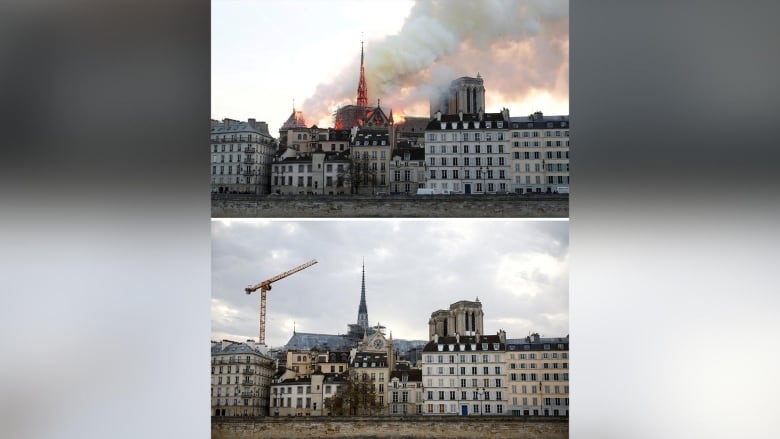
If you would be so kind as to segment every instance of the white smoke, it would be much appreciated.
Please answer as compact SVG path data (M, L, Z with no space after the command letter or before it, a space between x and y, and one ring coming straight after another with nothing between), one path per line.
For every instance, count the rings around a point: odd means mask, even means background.
M367 44L365 50L365 67L369 105L375 105L377 97L383 100L381 105L406 114L427 115L429 98L447 87L452 80L462 76L476 76L478 71L485 80L487 111L496 111L506 104L500 100L521 100L539 91L545 91L562 100L568 100L568 4L568 0L418 0L398 34ZM359 76L359 53L356 49L355 60L329 83L318 85L313 96L304 102L304 113L310 122L328 119L335 109L342 105L355 103Z

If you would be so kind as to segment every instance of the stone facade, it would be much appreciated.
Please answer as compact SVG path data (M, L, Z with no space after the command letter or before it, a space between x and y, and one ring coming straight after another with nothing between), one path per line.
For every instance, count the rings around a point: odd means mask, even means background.
M539 111L527 117L511 117L509 127L509 141L512 158L512 179L511 190L518 193L539 192L555 192L562 187L569 188L569 148L570 144L569 133L569 116L545 116Z
M415 196L332 196L312 196L300 197L278 196L258 197L213 195L211 217L251 217L274 218L309 217L332 218L373 217L485 217L508 218L567 218L569 214L569 196L545 195L494 195L483 197L461 195Z
M211 430L211 437L217 439L249 439L262 438L277 439L297 437L310 438L350 437L355 438L466 438L485 437L503 439L565 439L569 437L569 424L564 420L531 420L515 418L439 418L435 420L419 417L389 417L369 418L363 417L341 418L299 418L285 419L267 418L254 420L230 419L212 419Z

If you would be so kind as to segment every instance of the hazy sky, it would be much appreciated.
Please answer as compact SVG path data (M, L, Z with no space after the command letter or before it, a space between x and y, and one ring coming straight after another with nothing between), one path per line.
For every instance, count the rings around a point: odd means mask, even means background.
M257 340L259 323L259 291L247 296L243 289L316 258L317 264L275 283L268 293L266 343L270 346L284 345L293 334L293 321L300 332L344 334L348 323L356 323L361 290L361 262L365 257L367 306L370 325L381 323L397 338L427 340L429 314L460 300L480 300L483 306L485 334L504 329L510 338L524 337L531 331L547 336L565 336L568 332L568 221L430 220L374 220L304 221L265 220L212 220L212 339Z
M383 106L392 108L395 114L429 116L429 96L459 77L481 75L486 83L486 111L497 112L503 107L510 108L510 115L524 116L539 110L547 114L568 114L569 37L568 0L392 0L255 0L214 0L212 4L212 118L221 119L226 117L244 120L251 117L268 122L271 135L278 136L278 129L291 113L294 98L296 107L303 110L308 125L332 126L331 114L338 106L355 103L359 71L361 31L365 42L365 63L369 103L373 105L379 97Z

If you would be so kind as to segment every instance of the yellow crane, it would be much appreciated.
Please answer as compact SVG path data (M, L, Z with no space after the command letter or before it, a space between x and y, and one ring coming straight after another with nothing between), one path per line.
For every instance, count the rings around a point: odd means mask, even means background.
M259 333L259 338L258 343L265 344L265 331L266 309L266 295L267 291L271 290L271 283L275 282L309 267L317 263L314 259L301 265L275 276L255 285L244 288L247 295L259 289L261 290L260 310Z

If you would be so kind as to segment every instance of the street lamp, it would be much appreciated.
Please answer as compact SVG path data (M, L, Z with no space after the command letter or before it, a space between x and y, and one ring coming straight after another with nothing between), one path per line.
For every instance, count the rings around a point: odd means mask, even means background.
M485 388L483 387L481 388L477 388L478 400L479 401L481 396L483 396L485 392ZM480 403L482 404L479 404L480 410L480 416L482 416L484 409L484 403ZM482 401L484 401L484 398L482 398Z

